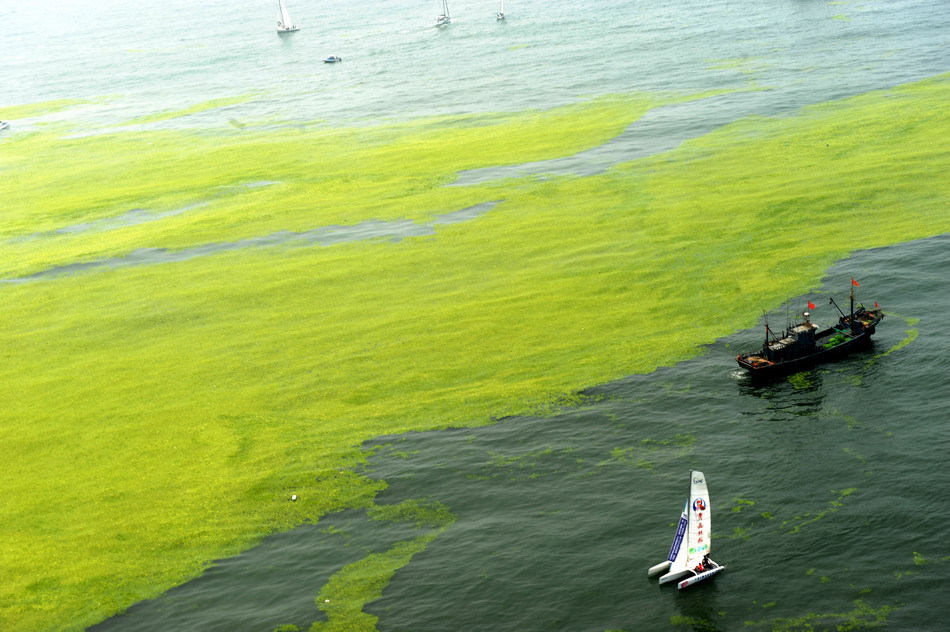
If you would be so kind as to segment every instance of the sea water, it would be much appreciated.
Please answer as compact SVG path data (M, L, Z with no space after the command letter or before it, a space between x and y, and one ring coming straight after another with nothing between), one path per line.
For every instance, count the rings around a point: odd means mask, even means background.
M742 332L708 347L704 356L661 371L593 388L590 403L544 419L512 418L491 427L379 439L367 473L390 484L380 503L427 496L449 505L459 520L396 575L370 611L380 617L380 630L499 630L830 629L881 623L889 630L942 629L942 582L948 578L948 516L939 469L947 447L945 379L950 342L939 322L946 309L947 239L938 238L861 253L829 272L824 291L840 297L855 266L873 278L873 296L888 313L871 350L776 385L754 388L738 376L730 358L761 343L761 332ZM543 109L606 93L725 91L703 101L658 109L607 145L550 163L512 167L506 173L596 173L615 163L661 152L742 116L788 114L801 107L946 72L950 13L944 3L919 0L848 2L793 0L763 3L685 0L678 2L508 2L505 21L494 20L494 2L451 1L452 25L434 28L441 2L292 1L288 8L301 31L277 36L276 7L264 2L230 1L141 3L40 0L0 5L0 106L79 98L88 104L45 118L98 128L219 98L250 96L244 103L161 122L157 126L199 127L243 120L353 125L444 115ZM268 630L282 624L306 625L321 618L313 598L330 575L369 552L383 550L407 535L346 512L273 539L237 558L222 561L204 576L96 627L105 630ZM716 559L729 568L716 579L681 594L646 579L646 568L664 559L692 468L706 472L715 510ZM13 121L13 132L31 129L39 120ZM461 174L472 180L500 175L491 171ZM330 54L342 56L341 64L321 63Z

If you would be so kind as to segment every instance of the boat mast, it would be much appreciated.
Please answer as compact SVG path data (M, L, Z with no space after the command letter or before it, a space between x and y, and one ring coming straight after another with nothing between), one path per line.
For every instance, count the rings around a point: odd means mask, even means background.
M854 282L852 278L850 294L850 313L853 321L854 313Z

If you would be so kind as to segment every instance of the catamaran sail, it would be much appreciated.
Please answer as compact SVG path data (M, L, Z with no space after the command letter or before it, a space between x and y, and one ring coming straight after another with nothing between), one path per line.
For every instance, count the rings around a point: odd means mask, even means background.
M711 505L704 474L698 471L691 471L689 496L681 516L667 560L649 569L648 574L652 576L667 571L659 580L661 584L684 578L679 584L680 589L719 573L724 567L707 558L711 551Z
M449 24L451 21L447 4L447 0L442 0L443 8L443 12L437 18L436 26L441 26Z
M299 29L292 21L286 8L281 0L278 0L278 8L279 10L278 15L277 28L278 32L289 32L298 31Z

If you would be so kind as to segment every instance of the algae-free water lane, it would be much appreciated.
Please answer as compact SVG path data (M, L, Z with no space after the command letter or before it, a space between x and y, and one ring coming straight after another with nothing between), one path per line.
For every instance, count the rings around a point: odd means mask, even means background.
M735 351L760 338L757 327L710 345L705 355L676 366L590 389L588 403L545 418L511 418L490 427L385 437L365 447L373 452L367 473L390 484L378 501L387 504L420 497L446 504L457 516L456 523L401 569L367 611L379 617L379 630L736 630L865 629L910 630L941 629L942 581L950 571L945 544L950 536L950 507L936 501L944 484L934 473L947 448L945 375L950 368L950 334L937 324L950 306L947 291L949 235L858 254L832 268L821 291L830 294L857 273L889 314L870 349L767 386L744 381L734 363ZM364 513L350 511L266 540L259 548L217 565L206 575L91 629L98 630L258 630L322 620L314 599L334 570L412 537L417 531L369 521ZM728 560L729 572L684 592L658 587L644 572L669 547L671 499L681 496L684 470L701 469L714 480L717 557ZM924 521L917 510L924 506L932 508Z
M404 238L434 235L437 227L471 220L489 211L500 202L492 201L436 216L430 222L417 222L410 220L383 221L373 220L349 226L326 226L302 232L283 231L269 235L230 242L221 242L177 250L158 248L138 249L124 256L77 263L51 268L21 277L0 279L0 283L21 283L45 279L50 279L92 270L137 265L149 265L182 261L232 250L279 246L296 247L316 245L326 246L360 240L375 239L399 240ZM185 212L199 205L162 213L129 212L120 217L60 230L59 233L96 229L107 230L127 225L133 222L155 221L168 216Z

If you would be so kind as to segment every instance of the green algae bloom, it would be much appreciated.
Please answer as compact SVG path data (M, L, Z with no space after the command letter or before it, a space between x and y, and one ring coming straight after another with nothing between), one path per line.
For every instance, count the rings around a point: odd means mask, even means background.
M555 158L603 144L663 99L638 95L605 97L550 111L421 121L363 128L140 130L73 136L47 130L0 138L1 278L18 279L55 267L109 260L145 249L185 249L371 220L428 220L442 213L500 200L490 212L467 222L437 226L429 236L302 247L287 243L218 251L181 261L80 270L61 276L0 285L0 380L6 409L0 436L5 517L0 529L0 629L79 630L201 573L211 561L244 550L266 536L346 507L368 508L383 485L356 474L362 442L380 435L488 423L507 415L546 411L585 387L684 360L717 338L751 325L761 308L815 288L830 263L852 252L950 231L950 157L939 139L950 136L950 79L944 77L809 108L791 118L742 120L662 155L617 166L600 175L513 179L447 188L461 170ZM362 607L396 569L427 543L431 533L405 543L342 578L339 620L359 619ZM618 462L657 452L654 446L638 446L612 455ZM876 617L882 613L858 608L846 617ZM117 221L144 208L145 221ZM782 526L793 531L809 522L804 518Z

